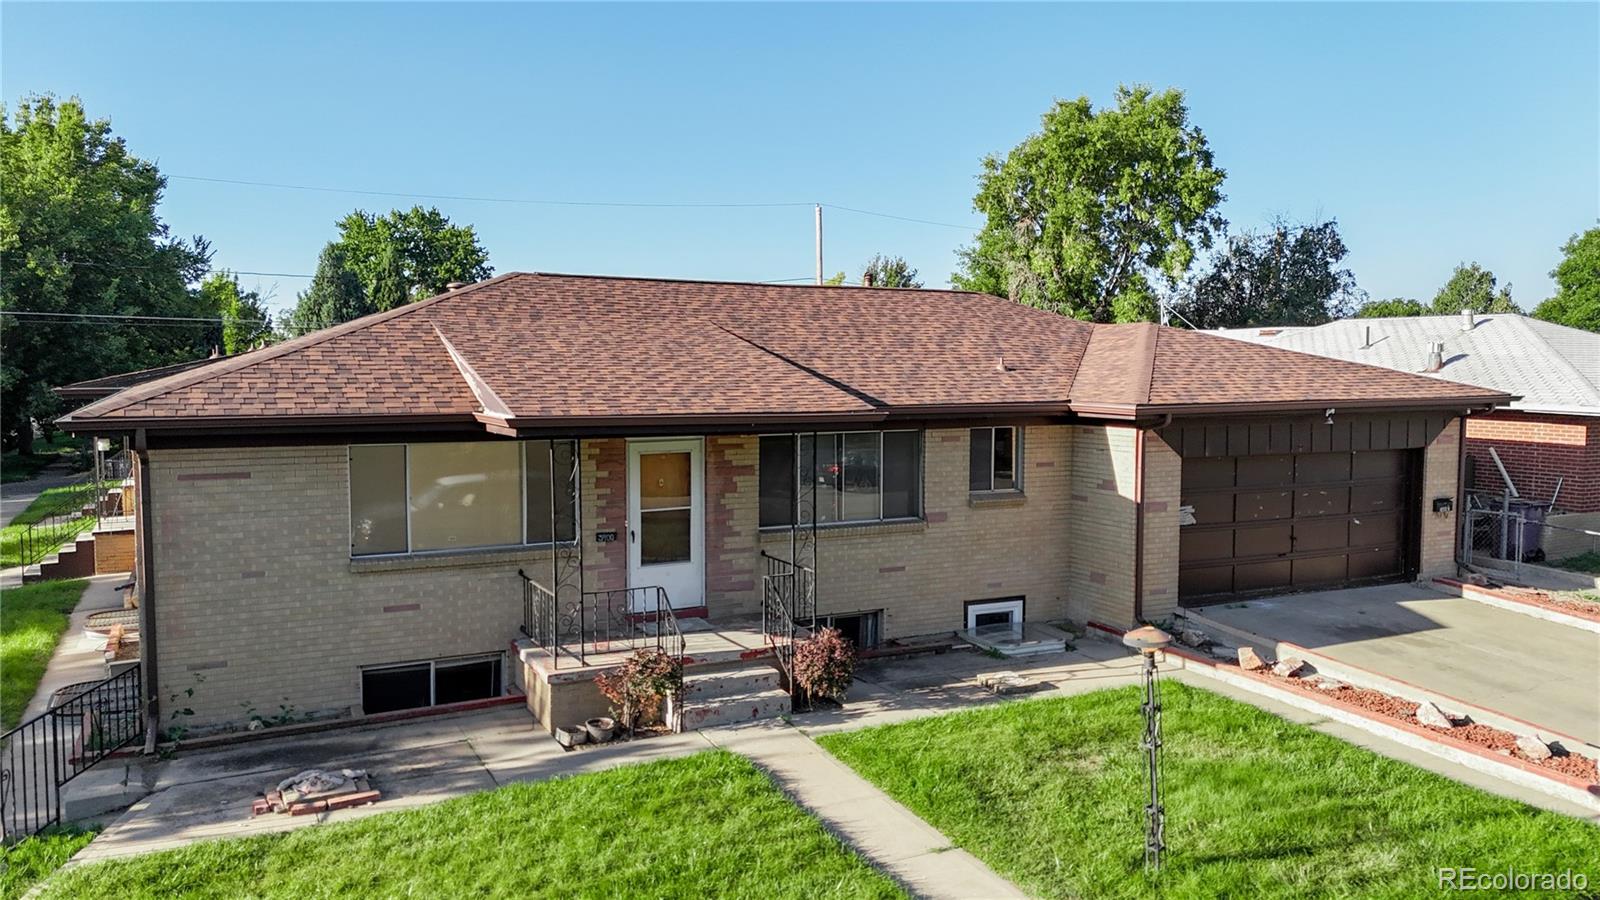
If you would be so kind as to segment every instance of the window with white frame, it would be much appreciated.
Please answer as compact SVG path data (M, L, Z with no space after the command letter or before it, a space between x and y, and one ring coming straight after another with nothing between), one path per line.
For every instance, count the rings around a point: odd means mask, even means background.
M915 430L817 433L814 454L811 435L768 435L760 438L759 464L760 522L761 527L787 527L795 521L795 484L814 481L817 523L826 524L913 518L921 516L921 433Z
M1023 620L1025 598L1019 596L983 601L973 601L966 604L966 628L970 630L987 629L1004 629L1019 626Z
M360 556L510 546L576 539L576 443L539 440L357 445L349 447L351 555Z
M971 492L1020 491L1021 429L1009 426L999 426L970 429L970 467L969 488Z

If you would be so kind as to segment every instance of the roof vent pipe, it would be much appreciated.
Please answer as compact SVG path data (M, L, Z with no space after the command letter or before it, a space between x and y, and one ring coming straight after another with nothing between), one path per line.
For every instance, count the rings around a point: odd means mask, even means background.
M870 288L874 287L875 275L873 271L868 270L863 273L862 280L862 286Z
M1443 365L1443 352L1444 346L1442 342L1429 342L1429 346L1427 366L1425 371L1430 372L1437 372L1441 370Z
M451 292L462 289L467 286L466 282L453 281L448 283L444 286L447 292Z
M1470 308L1466 308L1461 311L1461 330L1464 332L1469 332L1473 330L1475 326L1475 311Z

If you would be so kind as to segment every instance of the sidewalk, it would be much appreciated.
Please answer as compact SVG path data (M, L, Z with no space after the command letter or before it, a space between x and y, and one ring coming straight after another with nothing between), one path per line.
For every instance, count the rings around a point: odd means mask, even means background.
M848 768L797 729L783 724L762 723L703 732L711 742L745 756L767 772L794 801L805 808L840 838L920 898L1018 898L1027 896L967 851L955 847L947 837Z
M85 637L83 632L86 618L95 611L123 608L123 592L115 590L116 586L128 582L129 573L91 576L82 596L71 614L69 624L58 645L24 714L24 720L43 712L50 697L59 688L76 683L99 681L108 677L100 642Z
M33 479L0 485L0 527L10 524L13 519L24 510L46 489L63 485L83 477L85 473L70 471L65 459L50 463Z

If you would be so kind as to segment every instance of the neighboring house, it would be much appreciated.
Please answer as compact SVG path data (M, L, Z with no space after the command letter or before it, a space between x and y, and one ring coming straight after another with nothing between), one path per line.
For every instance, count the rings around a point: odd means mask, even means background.
M550 725L544 693L558 683L529 647L579 611L625 628L704 630L758 622L770 636L775 599L843 627L862 646L1004 623L1074 620L1116 628L1169 618L1179 605L1454 572L1460 421L1511 401L1501 392L1146 324L1091 325L989 296L949 291L767 285L515 273L185 372L130 385L59 420L72 433L125 436L135 450L141 502L138 570L149 696L158 701L193 687L186 727L237 722L252 709L338 717L505 694L505 650L515 640L530 703Z
M1468 418L1466 436L1474 489L1500 494L1506 486L1488 451L1494 448L1521 496L1538 500L1556 498L1558 510L1583 515L1584 522L1600 523L1600 352L1600 335L1519 315L1463 315L1343 320L1309 328L1222 330L1222 334L1275 347L1370 364L1519 395L1519 400L1488 415ZM1436 371L1430 371L1433 345L1442 345Z

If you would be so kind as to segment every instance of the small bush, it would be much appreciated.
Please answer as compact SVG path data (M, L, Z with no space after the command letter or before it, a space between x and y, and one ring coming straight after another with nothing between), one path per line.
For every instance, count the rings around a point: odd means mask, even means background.
M816 631L812 636L796 645L794 653L794 676L798 686L808 697L841 700L852 682L855 654L853 645L835 628L825 627Z
M631 734L644 710L657 708L665 697L676 694L682 689L683 677L681 661L656 648L636 650L617 670L595 676L595 681L602 694L611 702L613 715Z

